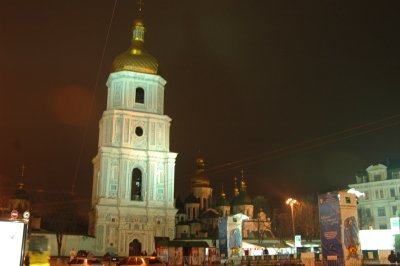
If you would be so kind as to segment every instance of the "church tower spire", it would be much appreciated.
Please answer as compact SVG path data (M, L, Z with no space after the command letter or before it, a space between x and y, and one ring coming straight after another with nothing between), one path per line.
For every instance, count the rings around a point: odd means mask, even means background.
M204 211L211 207L212 205L212 189L210 185L210 181L206 174L205 169L205 162L203 158L199 156L196 160L197 168L195 175L191 178L191 187L192 193L195 197L199 199L200 203L200 211Z
M222 183L221 186L221 191L220 196L216 203L216 207L220 214L220 215L225 216L229 216L230 214L230 205L227 199L226 198L226 193L224 192L224 188Z
M246 182L244 176L244 171L242 168L241 173L241 182L240 191L246 192L247 187Z
M143 1L138 1L139 9L139 14L138 18L134 20L132 31L132 35L131 44L128 50L118 55L115 59L112 64L112 71L115 72L124 71L128 71L151 74L157 74L158 70L158 61L151 54L147 52L144 46L144 42L145 26L144 22L141 17Z
M30 198L26 190L25 189L25 185L23 181L24 177L25 167L26 169L25 165L22 165L21 170L21 175L19 183L18 181L18 185L17 189L11 197L8 203L8 207L10 211L13 210L17 210L20 216L22 216L23 211L30 211L31 207Z
M234 187L233 196L235 197L239 195L239 190L237 182L237 178L235 175L234 180Z

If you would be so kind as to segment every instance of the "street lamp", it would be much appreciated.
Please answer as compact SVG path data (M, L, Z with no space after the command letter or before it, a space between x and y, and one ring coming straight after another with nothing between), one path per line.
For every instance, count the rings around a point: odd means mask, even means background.
M286 204L290 205L291 211L292 228L293 232L293 237L295 237L295 228L294 221L293 208L294 204L297 204L298 203L297 200L293 199L294 198L289 198L288 200L287 198Z

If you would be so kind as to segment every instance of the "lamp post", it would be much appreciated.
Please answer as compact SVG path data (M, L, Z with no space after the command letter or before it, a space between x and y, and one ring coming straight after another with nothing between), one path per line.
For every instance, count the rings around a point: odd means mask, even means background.
M291 211L292 228L293 234L293 239L295 236L295 230L294 219L293 208L294 204L297 204L297 200L293 199L294 198L289 198L288 200L287 198L286 204L290 205Z

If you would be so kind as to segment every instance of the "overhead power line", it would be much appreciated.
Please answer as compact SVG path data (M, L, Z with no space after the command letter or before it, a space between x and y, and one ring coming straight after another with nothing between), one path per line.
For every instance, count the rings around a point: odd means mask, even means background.
M293 153L311 149L319 147L342 140L380 130L386 128L395 126L400 124L400 120L395 120L400 118L400 114L396 114L389 117L360 125L323 136L308 140L271 151L265 152L249 157L215 166L209 169L206 173L212 174L224 172L234 169L236 169L255 164L265 161L286 156Z
M90 122L90 118L93 111L93 108L100 78L102 68L105 54L111 30L112 23L114 18L116 8L118 0L115 0L114 3L112 11L110 20L109 22L106 36L97 72L97 74L94 86L94 90L91 101L90 105L88 118L85 126L81 142L80 148L76 165L74 173L71 191L72 196L74 193L79 171L83 153L85 146L89 128Z

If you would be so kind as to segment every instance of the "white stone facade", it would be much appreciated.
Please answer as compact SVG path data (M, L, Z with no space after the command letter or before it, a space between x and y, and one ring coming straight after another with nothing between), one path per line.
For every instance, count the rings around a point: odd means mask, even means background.
M351 184L348 186L366 194L362 196L359 199L358 209L360 225L360 229L390 229L390 218L399 215L398 211L400 206L400 181L399 177L400 169L396 167L392 167L381 164L368 166L365 174L360 174L356 176L357 182L356 184Z
M96 254L103 254L110 250L122 256L132 254L129 249L132 242L140 243L140 249L150 254L154 251L154 237L175 237L174 178L175 161L177 154L169 151L170 118L163 114L164 90L165 81L161 76L128 71L112 72L107 82L108 90L107 110L103 114L99 124L99 133L98 152L93 161L94 170L93 175L92 208L90 216L90 224L89 233L96 236Z
M211 207L212 201L212 193L213 189L210 187L192 187L192 192L195 197L199 199L200 206L200 210L204 211Z

